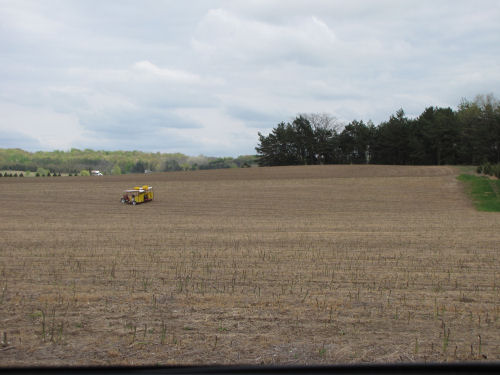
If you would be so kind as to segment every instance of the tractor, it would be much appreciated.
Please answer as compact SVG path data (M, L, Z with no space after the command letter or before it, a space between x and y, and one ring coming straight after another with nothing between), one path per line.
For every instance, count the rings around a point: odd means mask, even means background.
M145 185L141 187L134 187L133 189L125 190L122 195L121 202L125 204L126 203L134 205L141 203L147 202L153 200L153 187Z

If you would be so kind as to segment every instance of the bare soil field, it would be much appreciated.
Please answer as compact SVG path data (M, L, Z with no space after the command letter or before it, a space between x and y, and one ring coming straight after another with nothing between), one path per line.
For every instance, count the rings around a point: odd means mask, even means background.
M15 178L0 180L0 366L41 365L272 364L310 364L380 362L500 360L500 214L476 212L456 178L459 169L447 167L358 166L319 166L259 168L100 177ZM155 201L137 206L122 205L119 201L123 189L150 183L155 189Z

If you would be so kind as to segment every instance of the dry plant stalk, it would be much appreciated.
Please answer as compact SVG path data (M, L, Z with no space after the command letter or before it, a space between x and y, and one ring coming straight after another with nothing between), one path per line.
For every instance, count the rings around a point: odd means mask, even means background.
M260 168L83 178L0 180L2 193L0 271L0 328L12 349L1 353L1 365L168 364L230 363L283 364L470 360L474 344L474 358L500 360L499 291L496 282L499 265L500 221L497 214L476 212L456 179L457 170L448 167L350 166ZM134 207L119 204L120 192L126 187L150 183L155 189L155 202Z

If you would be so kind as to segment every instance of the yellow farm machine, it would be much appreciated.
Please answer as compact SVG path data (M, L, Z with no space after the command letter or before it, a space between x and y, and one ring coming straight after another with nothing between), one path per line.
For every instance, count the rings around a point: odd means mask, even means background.
M134 205L145 202L152 201L154 196L152 186L145 185L141 187L134 187L133 189L125 190L122 195L121 202L125 204L126 203Z

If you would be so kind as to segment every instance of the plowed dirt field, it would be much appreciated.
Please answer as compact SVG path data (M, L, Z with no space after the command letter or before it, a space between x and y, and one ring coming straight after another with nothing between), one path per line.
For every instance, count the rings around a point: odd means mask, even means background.
M449 167L350 166L260 168L99 177L1 178L0 188L0 365L223 364L233 363L264 364L500 360L500 214L476 212L456 178L459 170ZM134 207L120 204L121 190L148 183L155 188L155 201Z

